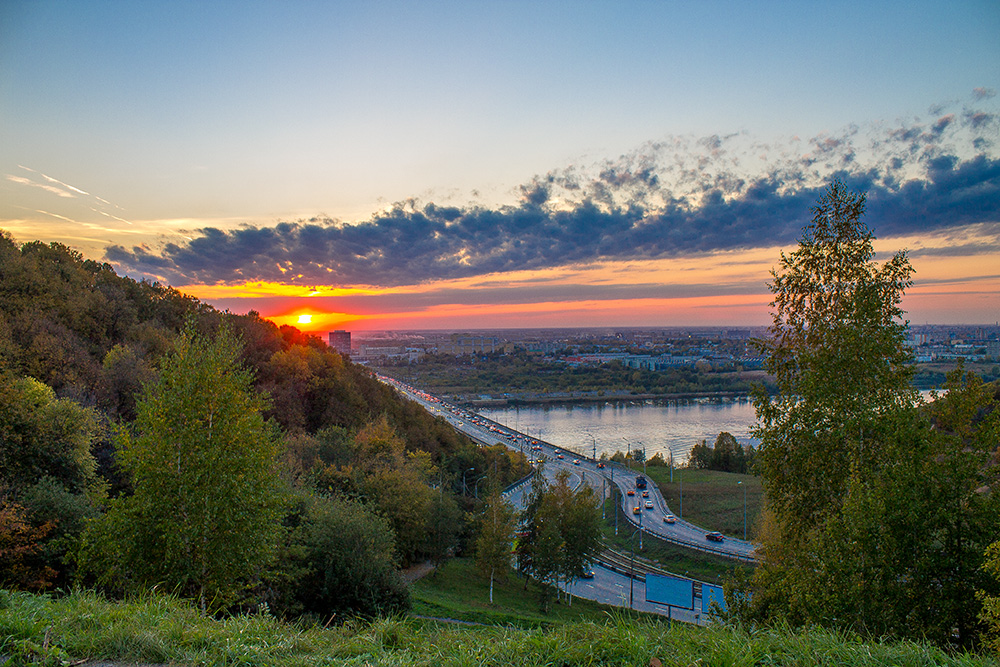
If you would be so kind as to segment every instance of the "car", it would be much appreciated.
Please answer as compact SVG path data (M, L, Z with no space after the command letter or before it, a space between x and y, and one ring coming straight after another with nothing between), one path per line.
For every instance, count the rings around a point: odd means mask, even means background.
M641 514L641 509L639 506L635 506L633 509L633 514L637 514L635 515Z
M650 501L646 501L645 504L645 508L648 509L653 509L653 503Z
M604 462L598 462L597 464L597 468L602 469L604 469L606 466Z
M562 454L558 454L557 457L559 460L564 459L564 455Z
M648 498L649 496L649 492L647 491L642 491L642 497L644 498Z
M707 540L717 542L724 542L724 536L719 532L710 532L705 535Z
M635 495L635 491L631 489L628 489L627 492L626 492L628 496L633 496Z
M673 514L668 514L663 516L663 521L668 524L672 524L676 523L676 518Z
M592 579L596 576L595 575L594 571L590 570L586 571L585 571L581 574L580 578L585 579Z
M580 465L581 463L579 459L575 459L572 461L573 465Z

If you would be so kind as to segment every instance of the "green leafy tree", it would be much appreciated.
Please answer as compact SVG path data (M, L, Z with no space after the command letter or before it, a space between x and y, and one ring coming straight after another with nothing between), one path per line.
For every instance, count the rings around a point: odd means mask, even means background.
M759 388L753 397L758 420L753 433L762 440L757 462L771 509L788 530L787 538L805 535L840 507L852 476L864 474L882 463L882 453L878 449L880 424L884 415L912 406L914 400L902 312L899 305L905 288L911 284L912 267L903 251L880 265L874 261L873 235L862 222L866 199L864 194L851 193L841 181L832 183L813 209L814 215L796 249L789 254L782 253L779 269L772 271L773 319L769 339L757 343L767 358L766 367L776 378L778 393L773 399Z
M979 618L985 627L983 637L985 645L998 656L1000 656L1000 594L993 595L981 590L976 594L982 605ZM984 570L997 586L1000 586L1000 539L989 546L985 554L986 558L983 566Z
M569 486L569 474L563 472L557 475L556 483L549 491L556 508L563 545L560 557L559 574L565 583L583 576L598 549L600 540L600 513L598 509L598 498L593 488L585 484L580 485L576 490Z
M494 580L498 573L502 576L511 565L511 546L513 542L517 525L517 515L510 503L503 498L497 485L491 484L478 518L478 535L475 542L475 557L477 565L482 572L488 573L490 578L489 601L493 603Z
M985 550L1000 531L1000 496L988 490L995 477L990 471L999 411L978 376L950 373L947 392L924 409L897 414L886 442L888 463L865 479L854 479L840 516L827 521L827 528L819 539L815 589L809 602L810 621L848 625L876 636L902 636L925 638L942 645L972 646L977 639L980 604L975 591L998 592L998 586L982 568Z
M767 509L761 526L764 560L750 581L751 597L739 606L754 620L780 618L794 623L832 625L876 636L902 636L970 646L975 638L976 588L988 585L980 570L984 551L1000 529L1000 499L991 488L990 460L994 453L1000 415L991 393L975 377L952 374L948 393L927 407L918 407L910 385L899 302L912 270L902 253L878 267L872 260L871 234L860 223L865 201L835 182L816 208L813 224L795 252L782 258L782 271L774 273L775 312L771 340L764 343L780 392L774 401L758 392L756 434L762 439L756 465L766 492Z
M159 584L198 599L202 608L223 606L235 599L243 586L257 576L270 559L276 540L281 493L276 483L275 464L278 442L274 431L261 416L266 400L252 389L250 374L238 365L239 342L225 326L214 338L196 334L189 326L178 340L175 352L165 360L157 383L151 386L137 406L136 434L121 433L121 463L134 480L134 496L114 500L107 514L91 528L84 552L90 566L106 584L123 578L138 586Z
M424 542L423 551L428 559L435 568L441 567L447 560L453 556L458 546L460 532L463 526L463 513L453 495L440 491L432 494L428 524L428 530Z
M53 389L33 378L15 379L0 370L0 483L14 489L20 490L37 483L44 477L51 477L73 492L82 492L94 485L96 464L91 452L91 447L99 432L97 418L93 410L83 407L69 399L57 399Z
M314 497L309 500L305 516L292 541L300 547L298 559L305 573L294 585L304 610L326 616L373 616L402 612L409 608L409 595L397 569L395 542L389 522L359 501L342 498Z
M556 586L561 582L568 582L583 575L597 548L600 536L600 516L596 494L588 485L581 485L576 491L569 486L567 473L563 472L557 475L556 484L547 489L540 474L534 481L531 496L522 515L522 522L526 531L518 542L518 567L524 573L533 577L543 584L541 591L543 609L547 606L549 589L546 584Z

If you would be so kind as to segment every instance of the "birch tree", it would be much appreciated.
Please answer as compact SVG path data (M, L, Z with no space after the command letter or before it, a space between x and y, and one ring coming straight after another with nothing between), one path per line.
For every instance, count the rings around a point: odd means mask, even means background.
M276 433L260 416L266 400L252 389L252 375L237 363L241 344L224 326L214 338L197 335L190 326L179 338L174 352L165 360L158 381L149 388L138 404L135 434L123 433L120 441L121 465L133 477L134 495L114 501L107 515L91 529L85 553L104 579L121 576L138 588L158 584L197 599L203 610L221 607L235 599L242 586L258 575L270 558L279 528L280 497L274 468L278 447ZM103 568L101 551L118 555L120 561Z
M517 524L516 513L511 504L504 499L496 485L492 484L479 517L479 534L476 540L476 562L479 568L490 576L489 601L493 603L494 580L499 572L502 577L511 564L511 546L514 539Z

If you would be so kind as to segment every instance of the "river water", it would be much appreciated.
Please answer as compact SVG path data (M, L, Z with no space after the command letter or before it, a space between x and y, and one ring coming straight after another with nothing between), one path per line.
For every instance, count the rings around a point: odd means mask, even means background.
M755 412L749 398L730 399L726 398L663 402L657 401L609 402L599 404L553 405L526 407L484 408L479 410L484 416L529 435L587 456L606 454L644 446L647 458L661 452L666 460L672 450L675 461L686 461L691 448L704 439L712 445L720 432L729 432L744 446L758 443L748 434L755 419ZM927 402L932 399L930 391L920 391L920 397Z
M756 442L748 435L755 418L754 408L748 398L738 399L700 400L662 402L645 401L546 406L491 408L479 409L481 414L518 431L587 456L604 453L611 454L633 448L645 448L647 458L661 452L666 459L672 450L675 461L685 461L691 448L703 439L713 444L720 431L730 432L743 445Z

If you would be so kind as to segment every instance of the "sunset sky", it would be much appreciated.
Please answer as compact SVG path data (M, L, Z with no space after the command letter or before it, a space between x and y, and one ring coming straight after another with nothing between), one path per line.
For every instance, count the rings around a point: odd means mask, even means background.
M913 323L994 323L1000 317L1000 5L996 0L938 2L507 1L487 2L177 2L0 0L0 227L19 241L59 241L130 276L165 282L220 308L260 314L310 331L599 326L757 325L769 322L768 272L797 241L821 190L836 176L868 194L868 216L881 258L905 248L917 273L903 305Z

